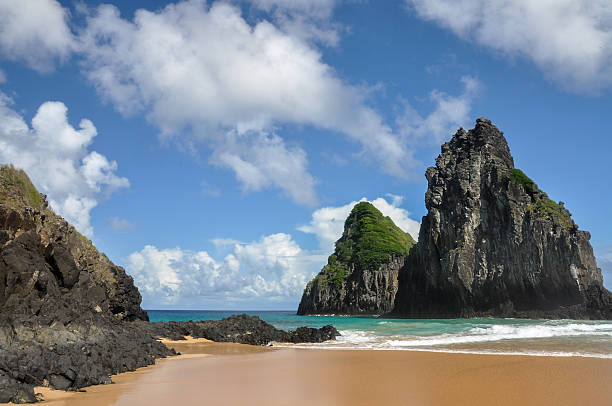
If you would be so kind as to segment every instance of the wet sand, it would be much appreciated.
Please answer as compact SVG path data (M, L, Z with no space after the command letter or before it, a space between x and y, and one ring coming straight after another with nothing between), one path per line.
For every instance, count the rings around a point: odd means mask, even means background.
M612 360L596 358L508 356L391 351L275 349L229 344L195 342L189 351L206 351L206 354L189 354L158 361L157 365L113 377L116 384L87 388L85 393L66 394L59 391L45 390L45 404L59 406L88 405L130 405L135 406L208 404L213 405L496 405L612 405ZM191 345L181 342L172 345Z

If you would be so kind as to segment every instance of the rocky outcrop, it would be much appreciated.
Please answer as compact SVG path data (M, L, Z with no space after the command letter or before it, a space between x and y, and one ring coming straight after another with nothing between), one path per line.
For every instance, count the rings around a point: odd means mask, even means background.
M208 339L217 342L230 342L255 345L267 345L273 342L304 343L318 343L334 339L341 334L333 326L327 325L319 329L304 327L300 327L293 331L286 331L280 330L262 320L258 317L243 314L231 316L217 321L200 321L157 323L147 323L144 327L148 329L153 337L168 338L175 340L182 340L186 336Z
M42 284L32 279L30 284L24 282L27 277L48 278L53 284L49 291L44 292L44 298L60 297L66 292L73 294L78 291L85 297L92 310L109 315L117 321L148 320L146 312L140 307L141 297L131 278L124 269L115 265L94 247L92 243L72 226L48 207L45 196L38 193L24 172L8 166L1 166L0 171L0 239L2 260L0 273L6 282L6 287L0 286L0 307L14 307L14 311L45 302L29 296L32 285L36 287ZM40 271L33 273L33 268Z
M337 241L335 252L328 258L328 263L321 271L305 288L298 310L298 314L383 314L392 311L398 284L398 271L404 265L405 257L414 242L411 236L398 228L389 217L385 217L369 202L360 202L354 207L346 221L342 237Z
M154 363L155 359L175 354L156 339L167 336L176 338L188 335L219 341L264 345L272 341L305 342L319 342L334 338L339 334L331 325L318 329L300 328L292 332L281 331L255 317L237 316L218 321L175 323L149 323L147 313L140 307L141 297L131 277L102 254L89 241L49 208L44 196L38 193L25 173L10 166L0 166L0 403L7 402L23 403L36 401L32 386L47 386L57 389L75 390L89 385L111 383L109 375L132 370Z
M428 212L422 221L418 244L414 246L399 276L399 289L395 299L394 315L408 317L466 317L483 316L612 319L612 295L603 287L601 270L597 268L588 232L579 230L562 202L554 202L529 178L521 171L516 169L504 136L488 119L477 119L475 128L469 131L459 129L450 142L444 144L435 166L427 169L428 189L424 198Z
M114 265L84 237L48 207L44 196L38 193L24 172L3 165L0 169L0 402L12 401L18 403L35 400L32 385L45 385L60 389L77 389L84 386L110 382L109 375L151 364L157 358L173 353L143 330L132 328L131 320L148 320L146 312L140 307L141 297L130 276L120 267Z

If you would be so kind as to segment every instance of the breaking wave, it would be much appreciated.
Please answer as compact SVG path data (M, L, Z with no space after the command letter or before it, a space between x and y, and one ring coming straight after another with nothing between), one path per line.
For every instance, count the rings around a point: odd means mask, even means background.
M536 324L528 324L518 321L514 324L480 324L455 331L436 334L429 331L427 335L403 334L390 334L384 331L385 326L394 322L377 322L378 329L367 330L349 329L339 331L342 335L337 340L319 344L297 345L287 345L292 347L307 348L347 349L401 350L465 353L521 355L550 356L572 356L606 358L612 358L612 322L584 322L565 320L541 321Z

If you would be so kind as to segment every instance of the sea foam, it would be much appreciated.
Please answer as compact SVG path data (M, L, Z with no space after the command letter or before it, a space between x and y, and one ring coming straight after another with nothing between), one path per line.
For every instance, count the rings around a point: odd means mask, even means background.
M562 320L560 321L541 321L536 324L498 324L482 325L451 333L423 335L386 335L380 331L350 330L340 330L341 336L334 341L319 344L295 345L289 346L303 348L348 349L397 350L482 354L581 357L612 358L612 323L604 322L574 322ZM389 322L377 322L379 326Z

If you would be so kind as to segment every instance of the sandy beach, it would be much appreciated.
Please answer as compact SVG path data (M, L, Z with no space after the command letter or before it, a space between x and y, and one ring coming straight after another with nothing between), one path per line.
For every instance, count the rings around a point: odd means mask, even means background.
M40 388L46 404L57 406L89 405L93 406L112 405L188 405L197 404L222 405L492 405L612 405L612 360L592 358L457 354L402 351L325 350L255 347L237 344L212 343L204 340L190 340L186 342L166 342L184 354L180 356L161 360L156 365L112 377L115 384L86 388L86 392L70 393Z

